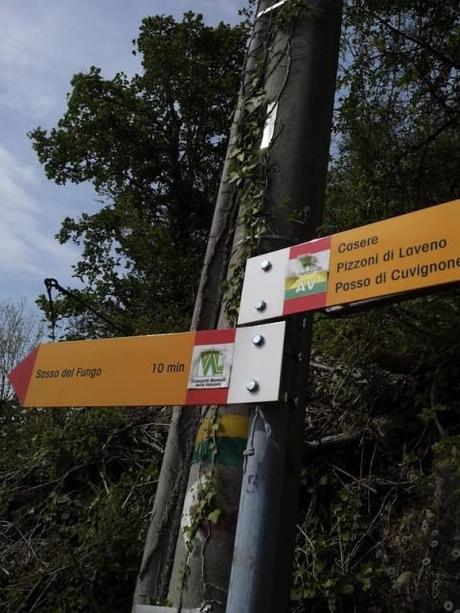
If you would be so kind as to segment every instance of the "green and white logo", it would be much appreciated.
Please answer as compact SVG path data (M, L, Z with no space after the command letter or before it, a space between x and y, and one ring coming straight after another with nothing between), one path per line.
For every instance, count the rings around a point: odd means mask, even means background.
M202 352L200 356L199 367L199 371L198 376L206 377L211 376L215 377L219 376L223 376L224 372L224 362L225 354L223 351L211 350Z
M192 364L188 389L226 388L229 386L231 367L233 352L233 344L224 344L217 347L213 346L196 346L193 353Z

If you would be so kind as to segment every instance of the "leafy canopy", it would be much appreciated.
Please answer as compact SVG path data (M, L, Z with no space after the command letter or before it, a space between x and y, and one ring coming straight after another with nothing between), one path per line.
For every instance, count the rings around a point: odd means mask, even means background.
M48 177L59 184L91 182L100 198L101 209L93 214L84 213L78 218L64 218L58 238L61 243L71 241L82 247L82 257L75 267L74 275L84 283L86 298L105 309L107 315L133 332L183 329L189 320L226 148L226 136L238 89L247 33L246 24L233 27L221 23L215 27L205 26L202 16L188 12L181 23L168 16L149 17L143 20L138 38L134 42L134 53L140 55L143 71L129 78L121 72L110 80L104 79L99 68L73 76L66 113L51 130L35 129L30 134L35 149ZM107 334L89 313L79 320L79 333ZM82 308L67 299L61 302L61 314L78 317Z
M306 421L306 435L309 441L329 441L311 448L304 467L303 511L300 515L295 574L296 591L300 601L293 611L366 611L395 613L457 609L459 601L457 551L454 538L458 531L460 430L459 425L460 289L452 289L384 307L381 302L364 312L352 311L335 320L321 314L316 317L314 346L315 352ZM338 232L460 197L460 16L457 0L346 0L335 126L336 144L330 170L324 234ZM371 273L364 269L357 272L357 279ZM342 437L351 436L351 442L344 443ZM334 445L328 437L339 436Z

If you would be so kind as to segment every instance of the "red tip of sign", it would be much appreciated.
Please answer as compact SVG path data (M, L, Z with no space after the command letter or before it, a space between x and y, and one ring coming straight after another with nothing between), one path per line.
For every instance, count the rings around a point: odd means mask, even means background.
M8 376L9 380L15 391L22 405L24 404L33 370L39 347L37 347L22 361L15 368Z

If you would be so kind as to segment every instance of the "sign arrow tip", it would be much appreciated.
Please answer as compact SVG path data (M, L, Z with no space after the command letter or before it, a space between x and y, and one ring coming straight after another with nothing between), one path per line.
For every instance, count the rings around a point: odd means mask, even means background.
M37 347L22 360L8 375L9 380L15 391L20 401L21 405L24 405L29 385L36 359L39 347Z

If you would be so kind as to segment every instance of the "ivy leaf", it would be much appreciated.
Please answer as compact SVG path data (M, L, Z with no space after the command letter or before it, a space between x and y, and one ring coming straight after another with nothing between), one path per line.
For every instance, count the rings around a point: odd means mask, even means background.
M222 513L221 509L217 508L208 514L208 519L213 525L217 524Z

